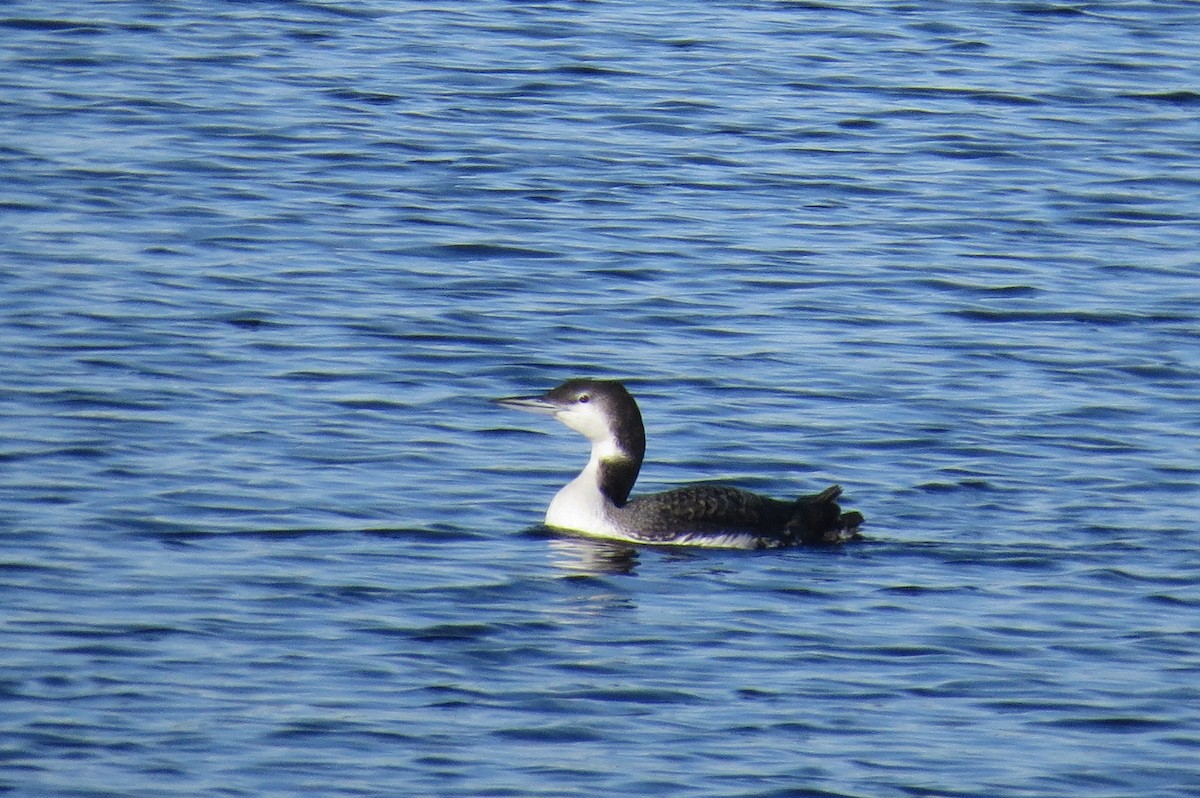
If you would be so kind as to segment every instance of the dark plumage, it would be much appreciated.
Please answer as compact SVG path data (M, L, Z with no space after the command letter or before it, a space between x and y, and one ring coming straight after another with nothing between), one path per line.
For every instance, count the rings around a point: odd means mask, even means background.
M696 485L636 498L620 508L619 514L630 528L636 529L649 540L668 542L678 535L717 535L750 532L760 537L757 547L839 543L857 535L857 529L863 519L858 512L842 513L836 500L841 494L840 486L832 486L818 494L802 497L792 502L783 501L727 486Z

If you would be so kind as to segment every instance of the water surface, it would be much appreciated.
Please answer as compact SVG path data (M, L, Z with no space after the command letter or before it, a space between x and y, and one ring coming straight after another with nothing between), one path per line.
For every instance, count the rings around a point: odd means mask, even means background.
M186 8L166 3L11 2L0 15L0 530L1 534L0 789L17 796L334 795L575 796L1194 796L1200 739L1199 408L1200 26L1193 3L751 3L255 3ZM717 479L783 497L841 483L870 540L844 549L755 553L615 549L538 531L546 502L585 460L586 442L548 420L506 413L487 398L540 391L576 374L626 379L643 405L650 447L639 490Z

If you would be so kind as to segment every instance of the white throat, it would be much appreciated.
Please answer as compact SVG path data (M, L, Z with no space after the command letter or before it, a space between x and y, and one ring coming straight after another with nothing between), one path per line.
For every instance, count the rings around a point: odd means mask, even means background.
M618 457L624 454L617 446L613 438L609 436L593 443L590 459L578 476L557 492L546 513L545 523L550 526L596 535L620 536L619 529L612 519L612 512L617 508L601 491L599 483L599 468L602 460Z

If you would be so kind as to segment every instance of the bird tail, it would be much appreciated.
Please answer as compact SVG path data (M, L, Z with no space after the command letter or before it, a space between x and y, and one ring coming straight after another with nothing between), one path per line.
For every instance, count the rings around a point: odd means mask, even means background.
M860 538L859 529L864 520L862 514L856 511L842 512L837 500L842 492L841 486L833 485L819 493L799 498L793 505L791 517L785 527L786 532L797 543L809 545L823 545L838 544Z

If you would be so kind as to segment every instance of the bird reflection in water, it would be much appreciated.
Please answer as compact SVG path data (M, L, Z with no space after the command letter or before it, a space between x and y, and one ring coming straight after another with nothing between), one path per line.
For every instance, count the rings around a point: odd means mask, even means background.
M638 554L635 548L622 542L571 536L556 536L549 539L552 565L575 574L610 575L628 575L633 574L638 561Z

